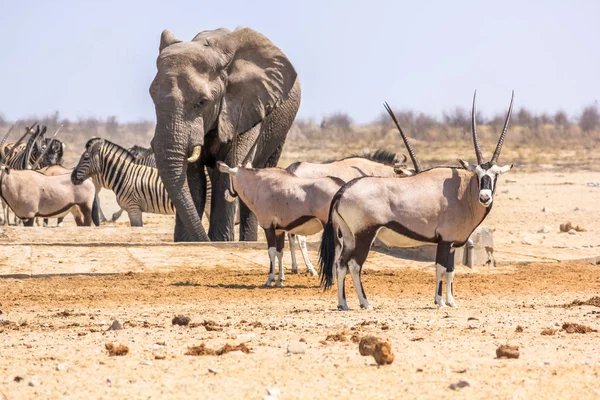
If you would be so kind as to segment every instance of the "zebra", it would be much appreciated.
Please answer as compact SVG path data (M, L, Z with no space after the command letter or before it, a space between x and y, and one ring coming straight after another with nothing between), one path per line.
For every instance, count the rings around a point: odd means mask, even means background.
M96 177L102 187L114 191L119 206L127 212L131 226L139 227L143 226L142 217L143 212L162 214L175 214L175 209L159 176L157 169L136 163L135 157L126 149L103 138L92 138L86 144L85 150L71 176L72 183L78 185L90 177Z

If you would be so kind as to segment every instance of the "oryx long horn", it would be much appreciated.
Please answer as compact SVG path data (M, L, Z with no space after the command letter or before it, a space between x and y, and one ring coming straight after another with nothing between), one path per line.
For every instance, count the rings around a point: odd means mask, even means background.
M387 102L384 102L384 106L386 110L389 114L398 129L407 149L413 164L416 173L420 173L422 169L419 161L410 142L406 136L401 128L399 123L397 120L395 115L391 109Z
M498 160L503 144L512 112L514 99L514 89L512 92L511 100L505 123L497 145L494 153L491 160L491 164L495 164Z
M146 158L154 154L154 150L150 147L141 153L136 156L135 157L136 160L141 160Z
M57 135L62 128L64 124L61 124L52 137L50 141L42 153L37 159L33 166L32 165L31 169L35 170L40 163L43 158L51 147Z
M256 147L260 138L260 133L258 133L256 139L251 147L248 152L246 156L240 165L243 166L244 166L249 162L255 147Z
M472 114L471 123L472 127L473 141L477 159L477 164L479 165L483 163L483 159L481 150L478 139L476 123L476 89L474 92L472 108Z
M23 164L19 167L22 169L30 169L29 162L33 148L39 137L43 137L47 129L45 125L41 130L38 125L37 132L29 140L26 147L25 152L25 156L23 159Z
M9 136L10 134L13 130L18 124L21 121L18 121L13 124L5 135L0 143L0 147L3 145Z
M36 122L26 129L26 131L23 135L13 146L8 153L5 158L5 162L9 160L12 154L22 142L27 135L31 133L33 128L37 123L37 120Z

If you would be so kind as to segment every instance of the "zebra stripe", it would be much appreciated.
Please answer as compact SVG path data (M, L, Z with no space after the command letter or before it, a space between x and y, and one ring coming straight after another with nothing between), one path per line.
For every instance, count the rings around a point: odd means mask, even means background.
M86 145L86 149L72 175L74 182L81 182L89 177L95 176L102 187L114 191L119 206L128 212L132 226L141 226L141 213L174 214L175 209L159 176L157 169L136 163L134 156L126 149L104 139L97 138L89 140Z

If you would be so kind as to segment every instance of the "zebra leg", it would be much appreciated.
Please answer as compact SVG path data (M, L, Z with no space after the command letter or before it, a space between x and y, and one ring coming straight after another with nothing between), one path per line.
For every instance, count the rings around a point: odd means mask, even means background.
M111 219L110 222L115 222L120 218L124 211L121 207L118 211L113 214Z
M130 226L135 227L141 227L143 226L142 213L139 209L129 209L131 210L127 210L130 222Z
M291 233L288 233L288 240L290 247L291 259L292 263L291 272L294 274L298 274L299 270L295 254L295 239L296 235Z
M302 255L307 268L307 271L313 276L319 275L318 274L314 267L308 254L306 242L306 236L302 235L296 235L301 252Z

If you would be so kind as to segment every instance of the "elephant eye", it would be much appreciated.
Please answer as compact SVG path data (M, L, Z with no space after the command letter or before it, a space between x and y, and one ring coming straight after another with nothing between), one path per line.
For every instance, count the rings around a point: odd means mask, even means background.
M203 98L204 99L201 99L196 103L194 107L197 109L202 109L205 105L207 102L207 100Z

